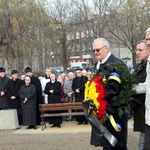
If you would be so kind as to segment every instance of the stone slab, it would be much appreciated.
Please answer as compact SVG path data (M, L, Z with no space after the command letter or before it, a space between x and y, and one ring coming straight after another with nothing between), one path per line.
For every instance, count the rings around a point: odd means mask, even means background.
M2 130L15 129L19 128L19 126L17 114L17 110L15 109L10 109L6 110L0 110L0 129Z

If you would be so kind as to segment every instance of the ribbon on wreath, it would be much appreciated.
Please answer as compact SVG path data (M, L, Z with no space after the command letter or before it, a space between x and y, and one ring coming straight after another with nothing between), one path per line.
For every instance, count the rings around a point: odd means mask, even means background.
M122 131L122 126L120 124L116 123L115 119L114 119L113 115L110 115L106 114L109 119L111 123L111 124L115 130L115 131L120 132Z

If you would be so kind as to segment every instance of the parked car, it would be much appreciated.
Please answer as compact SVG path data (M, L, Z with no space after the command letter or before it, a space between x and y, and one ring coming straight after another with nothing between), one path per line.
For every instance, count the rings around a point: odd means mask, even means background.
M94 71L94 66L86 66L84 69L87 71Z
M52 72L61 73L65 72L64 71L64 68L61 66L57 66L59 67L51 67Z
M69 67L67 68L67 72L71 71L74 72L76 72L74 71L78 68L80 68L80 66L72 66L74 67Z

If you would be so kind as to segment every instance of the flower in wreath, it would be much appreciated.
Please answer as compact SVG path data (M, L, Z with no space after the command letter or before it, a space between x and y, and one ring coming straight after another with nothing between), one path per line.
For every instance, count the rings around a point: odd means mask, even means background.
M106 116L106 112L110 114L117 114L118 117L121 118L123 114L127 113L127 111L126 107L132 100L132 96L135 92L136 91L132 90L132 85L135 84L134 76L131 75L128 70L125 64L121 63L117 62L119 63L111 64L106 64L105 68L98 73L96 74L93 73L92 79L86 83L85 88L85 102L86 100L87 99L91 99L96 109L93 110L93 112L96 116L97 118L103 122L104 122L107 117Z
M96 110L93 110L93 112L99 120L102 120L105 115L108 102L107 104L107 102L104 98L106 94L107 90L105 88L105 82L104 84L102 75L99 74L99 75L95 77L86 83L85 88L85 99L89 99L88 98L92 99L94 104L96 108Z

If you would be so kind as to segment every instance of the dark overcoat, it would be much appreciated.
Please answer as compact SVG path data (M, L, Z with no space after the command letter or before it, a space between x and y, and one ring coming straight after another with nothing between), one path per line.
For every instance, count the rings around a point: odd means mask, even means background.
M135 100L139 101L139 103L138 101L134 107L133 106L134 116L134 131L145 132L145 94L138 94L134 96ZM140 63L136 66L135 73L137 79L139 83L141 83L145 82L146 76L146 63L140 62L142 63Z
M7 91L8 85L8 81L11 79L6 76L2 77L4 78L0 78L0 92L4 91L3 92L6 94L2 96L0 96L0 109L4 109L9 108L8 98Z
M18 79L15 80L11 79L9 80L8 85L7 94L8 92L9 108L11 108L16 109L21 107L21 101L19 95L20 94L18 94L20 89L23 84L23 81L22 80L18 78ZM11 96L15 96L16 98L14 101L13 99L12 101Z
M82 77L75 77L73 80L72 85L72 89L74 92L75 98L75 102L82 102L84 100L84 96L85 84L88 80L88 78L84 76L80 76ZM76 116L76 121L81 122L85 122L86 124L87 120L86 118L83 114L83 116ZM76 89L78 89L79 87L80 92L78 93L76 93ZM75 111L79 112L82 110L77 110Z
M15 80L11 79L10 79L8 83L8 87L7 92L8 94L9 108L16 109L17 111L18 118L19 124L20 126L22 123L22 115L21 106L21 102L18 92L19 94L19 91L21 87L24 83L21 79L19 79L19 78ZM11 97L11 96L15 96L17 98L12 100Z
M37 121L38 126L39 125L41 121L39 108L39 104L42 104L43 102L42 93L42 89L40 81L37 77L33 76L31 78L31 84L34 84L36 88L36 99L37 97L36 103L36 107Z
M50 104L57 103L61 103L61 83L57 81L56 80L53 84L51 81L47 83L45 87L44 93L48 95L48 103ZM61 124L62 122L62 117L52 117L54 118L50 118L50 123L53 124ZM54 92L52 93L50 93L50 90L54 90Z
M107 129L115 136L118 141L115 147L117 148L118 147L122 149L122 150L126 150L128 148L126 147L127 141L127 114L123 115L122 117L119 121L119 123L122 127L122 131L120 132L116 132L110 123L109 119L105 124L104 124ZM98 128L96 128L92 126L91 141L91 145L93 145L97 147L97 146L101 146L107 148L107 147L111 148L112 147L108 141L104 138L105 137L101 135L97 129ZM97 70L96 68L97 62L94 67L95 70L96 71L94 72L103 70L104 67L109 64L113 64L119 62L123 63L125 65L121 60L117 58L113 55L110 55L110 56L104 64L101 64L99 69ZM114 117L115 119L115 116Z
M75 101L78 102L82 102L84 100L84 96L85 84L88 80L88 78L84 76L80 76L82 77L76 77L73 79L72 86L72 90L74 91L75 97ZM78 93L76 93L76 89L78 89L79 87L80 92Z
M22 113L23 125L36 125L36 89L35 85L31 84L27 85L23 85L20 90L19 92L19 96L21 100ZM23 103L23 101L26 98L29 100L25 103Z

